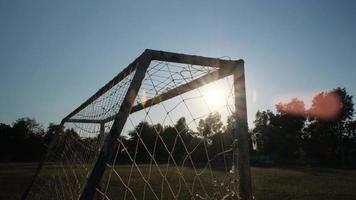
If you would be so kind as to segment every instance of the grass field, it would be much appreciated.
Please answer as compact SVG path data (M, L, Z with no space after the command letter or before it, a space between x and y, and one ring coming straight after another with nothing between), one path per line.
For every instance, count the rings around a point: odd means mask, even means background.
M252 167L254 196L259 200L294 199L337 200L341 200L356 199L356 170L349 170L310 168L268 168ZM0 164L0 198L5 200L18 199L30 180L34 172L36 165L32 164ZM111 195L115 196L121 192L119 188L121 188L119 182L113 179L110 190ZM124 177L129 171L128 167L117 167L116 170ZM135 182L134 178L132 184L137 188L142 188L144 184L140 181ZM168 177L168 179L174 180L174 177ZM185 199L182 195L181 199ZM164 198L169 200L169 197Z

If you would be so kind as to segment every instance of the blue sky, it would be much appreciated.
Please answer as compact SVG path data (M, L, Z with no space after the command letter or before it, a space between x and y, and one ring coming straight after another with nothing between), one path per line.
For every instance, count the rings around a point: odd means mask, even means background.
M0 123L10 123L21 117L34 117L45 125L50 122L58 122L126 66L146 48L216 57L228 56L234 59L243 58L246 62L246 71L249 120L250 124L257 109L272 109L279 100L285 100L296 96L309 101L313 93L338 87L345 87L352 95L356 96L356 5L355 1L253 1L107 1L33 1L1 0L0 5Z

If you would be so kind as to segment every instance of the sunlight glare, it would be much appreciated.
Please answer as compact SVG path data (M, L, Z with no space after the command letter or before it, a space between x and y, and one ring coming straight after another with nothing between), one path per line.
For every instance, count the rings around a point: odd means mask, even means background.
M207 101L210 107L211 106L213 108L217 108L221 106L223 103L223 96L221 91L216 88L214 88L210 89L207 93Z

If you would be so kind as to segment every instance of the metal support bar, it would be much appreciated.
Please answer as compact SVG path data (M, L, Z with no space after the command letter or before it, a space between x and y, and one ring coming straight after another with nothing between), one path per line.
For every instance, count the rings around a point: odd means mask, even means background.
M76 119L70 118L72 119L68 119L64 122L69 123L103 123L103 120L99 120L87 119Z
M231 68L235 66L237 61L239 65L239 63L243 63L243 60L236 60L236 61L226 60L216 58L212 58L200 56L182 54L155 50L148 49L153 61L154 60L164 61L171 62L180 63L196 65L207 66L221 68Z
M249 138L247 118L246 94L245 87L245 82L244 67L243 63L238 66L238 70L234 72L234 83L235 105L236 126L235 129L235 139L237 139L237 155L234 159L235 161L234 165L235 169L238 169L239 179L240 183L239 184L240 195L243 200L253 200L252 194L251 177L250 167L249 150Z
M105 134L105 124L106 123L102 122L100 124L100 134L103 135Z
M80 197L80 200L89 200L93 199L96 189L104 173L106 164L109 159L113 153L116 140L120 135L129 115L134 101L136 97L147 69L150 63L150 59L149 54L145 51L139 58L138 62L139 64L132 81L125 96L124 100L121 105L118 113L116 114L115 119L110 131L105 139L103 146L101 150L94 166L89 177L86 185Z

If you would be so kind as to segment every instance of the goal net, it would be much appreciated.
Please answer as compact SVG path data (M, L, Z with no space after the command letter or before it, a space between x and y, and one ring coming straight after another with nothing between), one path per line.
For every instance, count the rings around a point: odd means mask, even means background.
M228 199L250 199L251 188L248 154L248 141L243 60L232 61L151 50L147 50L85 102L62 120L61 126L51 144L45 159L40 165L28 190L24 195L25 199Z

